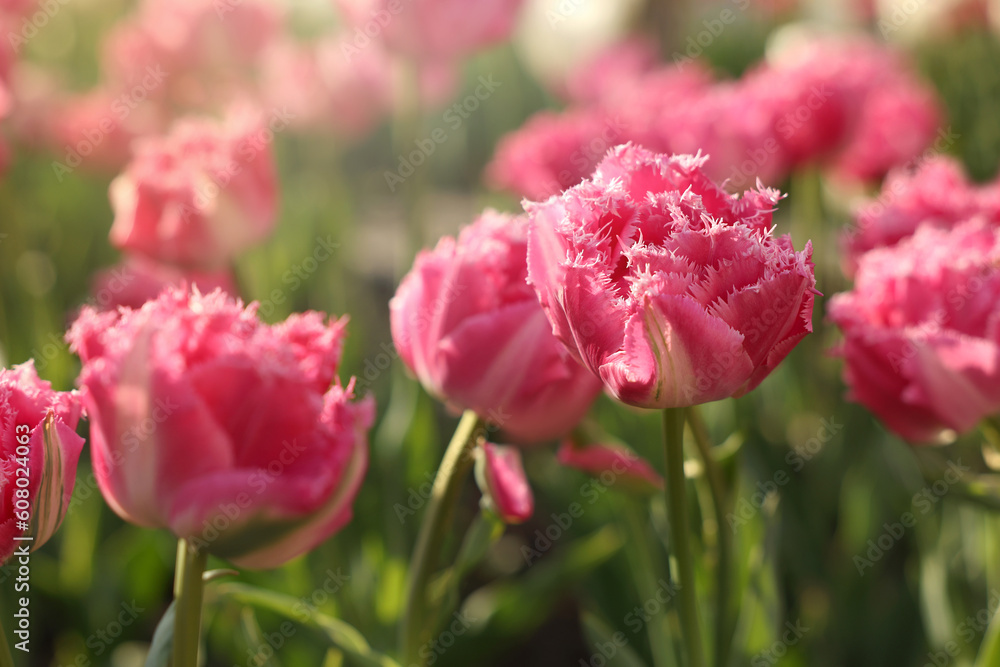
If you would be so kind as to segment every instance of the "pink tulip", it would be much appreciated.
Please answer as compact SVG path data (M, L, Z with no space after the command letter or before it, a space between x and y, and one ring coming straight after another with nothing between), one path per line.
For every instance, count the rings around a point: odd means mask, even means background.
M507 524L520 524L531 518L534 510L534 497L523 468L520 450L515 447L507 447L485 442L481 449L477 450L475 475L483 496L486 507L495 513Z
M1000 343L996 335L1000 317L1000 229L979 217L947 230L927 224L894 246L872 250L860 258L854 290L832 297L828 315L842 330L845 338L837 353L845 359L844 378L850 389L850 398L867 406L892 430L912 442L939 442L947 439L947 430L966 432L984 418L1000 411Z
M610 147L622 141L629 131L621 120L598 111L585 110L561 113L543 111L531 118L523 127L501 139L497 147L495 156L487 169L486 178L492 187L509 191L528 198L538 200L557 194L587 178Z
M134 13L115 27L103 43L103 63L104 85L129 95L129 99L153 99L167 110L214 112L224 108L234 99L255 95L258 71L264 51L280 34L282 15L279 4L262 0L242 0L235 2L208 0L142 0Z
M291 109L296 125L304 125L311 129L330 130L341 136L351 138L362 137L384 118L391 107L391 93L392 73L390 60L383 50L373 45L348 58L343 49L351 44L345 35L338 35L309 45L296 44L289 41L277 42L267 51L264 61L262 91L269 106Z
M145 302L156 298L166 288L191 286L203 293L209 293L219 289L232 296L239 296L231 271L227 269L212 271L187 270L155 261L139 255L128 255L118 266L99 272L94 279L91 292L99 310L115 310L120 307L139 309Z
M857 213L855 226L847 231L843 238L845 272L852 276L862 255L872 249L894 245L913 234L920 225L929 224L947 229L978 215L996 224L1000 224L1000 182L978 187L970 182L959 162L949 157L938 156L922 162L915 169L903 168L891 171L878 197L865 204Z
M18 546L25 546L32 550L39 548L52 536L66 514L73 491L78 460L85 441L75 433L81 414L81 402L76 392L54 392L49 383L38 379L33 362L29 362L7 369L0 369L0 563L6 562Z
M919 156L934 140L942 119L941 106L932 88L917 77L903 54L867 38L835 38L804 34L780 52L756 76L764 96L770 88L779 99L787 98L787 104L775 108L775 130L778 139L791 150L797 164L822 161L840 181L870 181L879 179L891 169Z
M105 169L112 172L121 170L129 161L133 142L139 138L159 134L166 124L160 108L154 105L139 104L127 114L123 113L121 94L111 90L95 89L87 93L57 101L47 109L37 109L50 112L44 129L62 167L55 167L57 178L81 165L89 169Z
M468 409L500 427L517 443L535 443L557 438L576 426L600 391L600 383L572 358L555 338L531 288L526 283L527 230L523 219L487 211L457 238L444 237L433 251L421 252L409 274L404 278L390 304L393 341L404 362L429 392L458 410Z
M232 117L225 123L191 119L179 121L167 137L146 140L137 145L135 158L111 186L110 195L115 217L111 233L112 243L120 249L143 254L160 261L208 268L225 265L236 255L266 237L272 231L277 211L276 177L271 145L272 133L261 118L249 115Z
M523 0L481 0L473 7L460 0L408 0L402 3L395 0L336 0L350 28L356 49L365 49L374 38L394 51L423 59L448 59L472 53L506 40L513 29L516 17Z
M726 193L703 173L704 157L658 155L630 144L612 149L590 180L542 203L525 203L530 220L528 273L557 337L623 402L641 407L658 408L689 406L744 394L759 384L810 330L815 282L811 260L811 245L796 253L788 236L773 238L770 215L780 196L775 190L748 191L740 197Z
M336 377L346 325L344 319L327 325L319 312L296 315L272 327L258 321L255 304L247 308L218 291L210 295L169 290L139 309L103 313L86 306L66 337L83 362L80 383L90 420L95 473L105 499L118 515L139 526L163 528L243 567L273 568L312 549L350 521L352 506L367 467L367 431L373 422L373 401L353 402L353 378L345 388Z
M621 484L622 488L638 493L651 494L664 489L664 481L649 463L629 448L618 444L589 444L581 445L568 438L561 446L557 456L560 464L586 473L601 481L607 486Z
M565 85L565 97L576 104L599 104L614 98L615 93L654 69L659 60L657 44L652 40L642 37L632 37L604 49L569 73Z

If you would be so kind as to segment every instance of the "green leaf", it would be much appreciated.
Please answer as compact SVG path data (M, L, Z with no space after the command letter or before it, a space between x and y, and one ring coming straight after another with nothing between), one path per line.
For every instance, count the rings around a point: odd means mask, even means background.
M219 595L241 603L254 606L286 617L323 633L331 643L352 659L352 663L369 667L400 667L397 663L390 658L373 650L360 632L345 622L313 610L301 612L301 601L297 598L248 585L232 583L220 585L216 590Z
M624 632L614 630L594 613L584 612L580 615L584 631L595 654L602 656L606 662L602 663L610 667L646 667L645 663L628 644L628 638Z
M151 646L145 662L145 667L168 667L170 663L174 631L175 611L175 602L171 602L156 628L152 640Z
M994 613L986 632L977 657L974 667L992 667L996 665L1000 665L1000 613Z
M489 551L504 534L506 526L496 515L484 509L470 527L465 536L454 565L446 570L432 585L431 610L436 609L439 625L445 622L459 604L461 582L485 558Z

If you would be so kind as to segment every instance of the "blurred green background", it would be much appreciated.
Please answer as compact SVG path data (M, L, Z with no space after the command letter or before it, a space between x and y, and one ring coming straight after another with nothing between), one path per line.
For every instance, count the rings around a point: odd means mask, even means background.
M987 498L933 488L942 460L986 470L976 435L935 451L914 451L882 428L863 408L845 402L839 362L827 355L838 336L824 320L821 297L814 318L816 332L752 395L707 406L702 411L714 442L740 449L724 463L737 503L738 526L717 526L710 514L693 516L709 567L717 530L734 530L743 596L733 664L826 667L936 664L971 665L985 630L974 616L1000 594L1000 524ZM456 420L412 381L391 354L387 303L409 262L401 194L388 193L382 172L397 165L389 122L362 143L348 146L328 138L281 133L276 141L283 204L274 238L242 258L236 267L245 299L264 299L276 288L289 298L265 319L276 321L305 308L351 316L350 335L340 376L356 375L377 400L379 418L371 434L372 464L349 526L313 553L273 572L239 574L238 579L306 601L362 630L375 649L394 651L408 562L420 519L397 512L431 478ZM470 626L435 662L439 665L648 665L650 637L664 632L672 619L665 605L647 618L634 609L648 603L632 567L647 552L665 573L666 521L662 498L637 499L557 465L550 447L527 452L526 465L536 496L535 517L508 531L461 583L462 611ZM86 455L81 463L73 507L56 537L32 558L32 653L21 664L36 666L139 665L171 592L175 542L168 533L131 527L111 512L99 496ZM0 346L7 365L34 358L40 374L60 389L71 388L79 367L60 339L77 308L88 300L91 274L118 261L106 238L112 220L106 192L111 175L76 172L61 183L52 175L52 155L21 150L0 186ZM517 211L516 200L484 191L480 176L498 139L540 108L560 106L522 67L512 48L503 46L464 64L463 86L471 92L481 74L493 73L504 86L429 159L421 174L429 191L425 209L434 235L453 232L487 205ZM994 177L1000 153L1000 42L983 30L917 48L919 66L940 91L959 139L953 150L978 180ZM209 585L204 625L208 666L338 664L321 633L271 612L244 607ZM817 186L815 175L799 175L781 188L790 193L775 217L779 231L791 231L799 249L809 236L816 246L818 287L827 297L847 287L836 260L837 233L849 220L848 206ZM69 4L31 47L31 58L70 73L82 88L95 81L97 40L128 7L120 2ZM591 417L662 469L659 415L630 409L602 397ZM705 53L717 68L737 74L762 56L770 24L752 21L735 25ZM294 291L283 280L284 273L311 254L317 236L333 236L340 249ZM455 544L478 514L478 492L470 480L456 521ZM13 587L9 568L0 575L0 609L12 609ZM522 554L525 545L538 549L546 530L559 535L530 566ZM601 647L618 630L629 642L602 663ZM878 542L907 511L918 517L900 536ZM713 611L709 570L699 571L707 620ZM559 524L573 502L585 508L565 529ZM913 498L932 488L927 512ZM960 650L957 658L940 653L950 640ZM872 562L860 574L857 556ZM429 111L429 128L442 112Z

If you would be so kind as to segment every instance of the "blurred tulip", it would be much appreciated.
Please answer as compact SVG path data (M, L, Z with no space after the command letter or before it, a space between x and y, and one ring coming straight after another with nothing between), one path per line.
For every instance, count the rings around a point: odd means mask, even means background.
M353 46L358 51L368 48L373 40L379 41L392 50L424 60L450 59L472 53L506 40L512 31L517 13L524 0L479 0L473 8L461 0L410 0L403 2L392 0L336 0L347 23L353 28Z
M837 351L845 360L844 379L850 389L849 397L869 408L891 429L911 442L943 442L952 437L948 430L962 433L976 426L979 421L1000 412L1000 346L996 331L1000 314L1000 229L979 217L947 230L927 224L894 246L874 249L859 258L854 290L833 296L828 309L830 319L841 328L845 339Z
M959 162L950 157L936 156L921 163L915 168L901 168L890 172L878 197L864 204L856 214L856 224L843 235L843 261L846 274L853 275L861 256L874 248L891 246L912 235L920 225L932 225L944 228L950 228L975 216L981 216L989 222L1000 225L1000 181L977 187L971 183Z
M592 476L609 486L613 484L621 484L623 488L636 493L651 494L664 490L664 481L649 463L629 448L619 444L605 444L597 443L579 444L568 438L562 444L557 454L559 463L565 466L579 470Z
M91 291L98 308L102 310L116 310L120 307L138 309L148 301L156 298L165 289L171 287L192 287L205 294L219 289L231 296L239 296L231 271L227 269L211 271L186 270L138 255L128 255L119 265L100 272L94 278Z
M42 546L58 528L66 514L75 484L77 464L84 442L75 432L81 413L81 404L77 392L54 392L49 383L38 378L33 362L29 362L7 369L0 369L0 490L0 563L7 562L18 545L33 550ZM16 538L32 538L20 542Z
M66 337L83 362L80 383L90 420L95 474L106 501L122 518L141 526L166 528L198 547L248 568L273 568L315 547L350 521L351 507L367 467L367 431L372 424L374 405L369 399L351 403L353 380L344 388L336 377L347 321L325 324L323 315L311 311L270 327L258 321L253 304L248 309L219 292L208 295L169 290L139 309L103 313L86 306Z
M393 340L403 361L429 392L459 410L467 409L496 424L516 443L537 443L562 436L578 423L600 391L600 383L578 364L555 338L531 288L526 283L527 230L523 219L488 211L460 233L458 240L445 236L433 251L421 251L390 304Z
M530 220L528 273L557 337L624 403L649 408L683 407L741 395L756 387L812 328L811 318L815 289L810 246L796 253L788 236L773 238L771 213L780 196L775 190L748 191L741 197L729 195L703 173L704 157L658 155L629 144L614 148L596 170L593 178L545 202L525 204Z
M111 234L111 242L120 249L143 254L163 262L208 268L224 266L238 254L270 234L277 214L277 184L271 144L272 130L256 114L232 115L225 123L206 120L187 119L179 121L166 137L148 139L137 144L134 159L110 187L110 197L115 216Z

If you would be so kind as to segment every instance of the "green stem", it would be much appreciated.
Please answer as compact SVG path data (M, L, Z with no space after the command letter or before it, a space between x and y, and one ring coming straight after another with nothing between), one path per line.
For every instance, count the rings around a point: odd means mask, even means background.
M729 501L721 470L713 455L712 447L703 421L695 406L687 409L687 418L706 472L706 476L711 492L717 529L718 546L717 574L716 643L715 666L723 667L727 664L735 625L733 607L730 600L732 584L732 534L726 523L726 514L729 509Z
M433 484L427 510L422 523L411 563L406 603L401 631L402 656L406 665L426 665L426 659L418 655L421 644L428 639L425 634L435 615L426 613L425 604L428 585L437 566L443 543L448 533L452 514L463 484L473 465L473 451L484 423L473 411L465 411L442 460Z
M679 590L681 623L689 667L704 667L701 636L691 549L686 502L686 480L684 470L683 438L685 417L685 408L668 408L663 411L664 439L666 466L666 490L673 551L678 566L676 579Z
M14 663L5 629L1 623L0 625L0 667L14 667Z
M182 539L178 542L177 560L174 589L176 604L172 657L174 667L192 667L197 665L200 640L202 607L204 587L203 576L207 561L207 552L198 548Z

